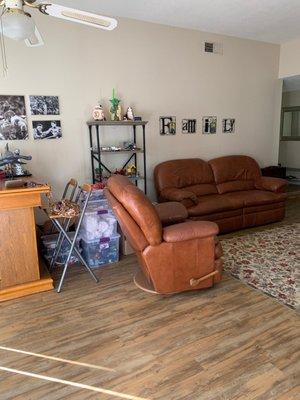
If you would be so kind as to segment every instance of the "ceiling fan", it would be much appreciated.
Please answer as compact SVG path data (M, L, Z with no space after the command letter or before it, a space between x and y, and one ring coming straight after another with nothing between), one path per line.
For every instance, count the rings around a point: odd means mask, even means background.
M39 10L43 14L47 16L51 16L86 25L100 29L108 30L112 30L116 28L118 23L116 19L63 6L44 2L40 0L0 0L0 44L2 55L4 71L8 69L6 59L4 37L10 38L14 40L25 40L26 45L30 47L40 46L44 44L42 37L36 26L32 16L27 12L26 7Z

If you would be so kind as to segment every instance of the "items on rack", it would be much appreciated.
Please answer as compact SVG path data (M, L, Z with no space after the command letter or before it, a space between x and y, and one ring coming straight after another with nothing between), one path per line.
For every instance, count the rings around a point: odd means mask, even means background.
M113 92L112 99L110 99L111 106L110 111L111 121L120 121L122 120L122 116L121 113L122 113L120 104L121 100L116 98L115 95L115 89L113 89Z
M110 107L109 111L110 115L110 120L113 121L125 121L123 122L130 121L142 121L142 117L135 117L133 108L130 105L127 109L125 114L123 115L122 111L121 100L116 97L115 89L113 89L112 97L109 101L110 103ZM99 101L99 104L93 108L92 112L92 116L95 122L96 121L107 121L104 110L102 106Z
M95 121L106 121L105 113L104 112L103 108L101 104L100 104L94 108L93 111L93 117Z
M136 185L143 181L145 194L147 191L147 183L146 152L146 127L147 121L135 121L88 121L87 124L89 128L91 158L93 182L100 182L107 179L110 176L115 173L123 174L128 176L134 181ZM132 140L122 142L120 146L105 146L101 143L102 139L102 130L112 126L117 127L130 127L132 130ZM116 158L116 154L127 154L128 158L124 163L121 168L117 168L113 167L107 163L108 159L108 155L112 155ZM141 130L142 137L138 138L138 132ZM132 167L133 164L135 168Z

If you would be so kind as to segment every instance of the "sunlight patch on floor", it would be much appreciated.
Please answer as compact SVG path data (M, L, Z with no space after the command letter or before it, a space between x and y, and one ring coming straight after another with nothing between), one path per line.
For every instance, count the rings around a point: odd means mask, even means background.
M17 349L1 346L0 345L0 350L13 352L26 355L47 359L64 363L66 363L83 367L98 369L110 372L117 372L113 369L104 367L92 364L86 363L60 358L32 352Z
M2 371L21 375L42 380L47 381L58 383L82 389L118 397L122 399L133 400L147 400L147 399L139 397L118 392L102 388L100 388L75 382L60 379L44 375L37 374L15 369L0 366L0 371Z

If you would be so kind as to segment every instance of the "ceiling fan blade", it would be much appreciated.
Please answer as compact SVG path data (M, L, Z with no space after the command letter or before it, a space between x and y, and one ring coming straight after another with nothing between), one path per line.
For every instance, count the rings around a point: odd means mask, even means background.
M39 8L42 13L55 17L83 24L97 28L102 29L108 30L112 30L116 28L118 23L116 19L91 13L54 4L41 4Z
M44 44L44 42L42 36L39 31L37 27L35 27L35 30L34 35L27 39L25 39L25 44L29 47L36 47L43 46Z

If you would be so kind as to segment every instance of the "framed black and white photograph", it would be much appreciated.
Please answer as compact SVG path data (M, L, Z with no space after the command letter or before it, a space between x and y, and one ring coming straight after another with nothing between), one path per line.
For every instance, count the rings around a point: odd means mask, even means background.
M160 126L160 134L163 135L175 135L176 133L176 117L174 116L163 116L159 118Z
M53 121L49 120L51 121L32 121L34 137L35 140L52 139L58 139L62 137L61 121L55 120L57 121Z
M30 105L31 115L59 115L60 113L59 99L58 96L31 96L33 95L29 96L30 101Z
M204 116L202 120L202 133L205 134L216 134L217 128L217 117L215 116Z
M235 131L235 119L233 118L227 118L222 120L222 132L225 133L234 133Z
M197 120L195 119L183 119L182 122L182 133L187 134L191 134L196 133Z
M28 139L28 125L26 115L26 111L25 100L24 96L0 95L0 140L23 140Z

